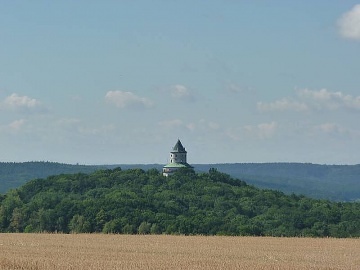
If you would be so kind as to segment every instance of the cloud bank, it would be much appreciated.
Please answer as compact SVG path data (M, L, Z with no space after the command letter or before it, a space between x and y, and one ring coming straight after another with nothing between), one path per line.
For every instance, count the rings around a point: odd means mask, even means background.
M343 14L341 18L338 20L338 24L340 35L344 37L349 39L360 40L360 4L357 4L349 11Z
M190 101L194 101L195 99L193 95L187 87L183 85L177 84L178 85L173 85L171 88L171 94L174 99Z
M25 112L29 113L30 112L38 112L44 109L44 108L41 103L41 102L36 99L28 97L29 96L21 96L16 93L14 93L9 96L5 98L5 100L1 103L0 107L3 109L15 111Z
M142 97L140 97L131 92L117 91L108 91L105 96L105 100L109 103L113 104L117 107L122 109L125 108L129 107L136 108L149 108L153 106L153 102L150 100L146 98Z
M360 96L355 97L351 95L347 95L340 92L331 92L326 89L316 90L302 89L297 92L297 98L288 98L288 97L272 102L257 102L257 109L262 112L279 111L293 111L302 112L314 110L336 110L341 109L360 110Z
M278 126L279 125L275 122L273 121L269 123L261 123L257 125L248 125L244 127L245 130L247 134L251 136L255 136L261 139L270 138L274 135Z
M301 102L291 99L287 98L283 98L283 99L268 103L264 102L258 102L257 105L258 110L263 112L272 111L290 111L288 110L295 111L306 111L309 109L307 105L305 103Z
M266 140L271 139L278 133L279 125L277 122L273 121L270 122L260 123L259 124L249 125L234 127L226 129L224 134L229 138L234 141L240 141L245 140L249 141L250 138L258 141L261 140Z

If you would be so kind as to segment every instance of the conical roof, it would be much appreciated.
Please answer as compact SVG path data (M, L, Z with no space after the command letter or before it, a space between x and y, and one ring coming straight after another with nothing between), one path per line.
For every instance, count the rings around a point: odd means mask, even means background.
M174 147L173 146L173 151L171 152L175 152L186 153L185 146L184 148L180 140L178 138L178 140Z

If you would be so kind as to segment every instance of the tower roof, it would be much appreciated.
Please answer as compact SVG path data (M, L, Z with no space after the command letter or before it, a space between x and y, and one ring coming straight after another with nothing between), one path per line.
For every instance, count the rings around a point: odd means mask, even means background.
M173 151L171 152L175 152L186 153L185 146L184 148L180 140L178 138L178 140L174 147L173 146Z

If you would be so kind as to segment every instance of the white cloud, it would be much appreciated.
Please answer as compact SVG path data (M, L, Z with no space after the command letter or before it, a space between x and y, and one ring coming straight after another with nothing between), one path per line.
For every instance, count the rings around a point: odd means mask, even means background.
M19 131L22 127L24 125L25 121L24 119L19 119L21 120L16 120L9 124L9 126L10 130L15 131Z
M79 126L78 128L78 132L86 136L91 135L107 135L115 130L115 126L111 124L107 125L105 125L97 127L91 127Z
M183 126L183 121L179 119L171 119L173 120L168 120L159 122L158 125L164 128L175 128Z
M248 125L240 127L234 127L226 129L224 134L231 139L235 141L248 140L249 138L254 139L259 139L261 140L271 138L276 132L278 128L278 126L277 122L273 121L269 123L262 123L255 125Z
M244 128L247 134L253 136L255 136L261 139L268 138L272 137L274 134L277 128L277 123L273 121L274 122L266 123L262 123L254 126L250 125L245 126Z
M40 111L44 109L41 103L37 100L33 98L31 98L27 96L21 96L16 93L14 93L9 96L5 98L5 100L1 103L1 107L7 109L15 111L32 112L36 111Z
M97 135L106 134L111 132L115 130L115 126L111 124L110 125L106 125L91 127L89 126L81 120L76 118L62 118L55 122L56 126L61 129L60 130L72 133L75 131L79 134L86 135Z
M194 131L196 128L196 124L194 123L190 123L186 125L186 128L191 131Z
M234 93L240 93L244 91L240 86L234 83L230 83L226 86L226 90L229 92Z
M204 119L200 119L198 124L201 129L206 130L218 130L220 127L221 126L217 123L212 121L208 121Z
M17 119L19 120L15 120L8 124L2 125L0 125L0 133L3 132L9 134L15 134L24 130L25 126L25 124L28 122L24 119Z
M322 136L324 135L332 137L334 139L349 140L350 139L358 140L360 137L360 131L357 129L355 129L347 127L334 123L325 123L318 125L314 126L314 130L315 132L319 132Z
M241 129L242 128L229 128L225 130L224 134L229 138L234 141L240 141L242 139L241 132L242 134Z
M298 95L301 97L310 98L316 100L323 101L330 100L332 97L341 96L340 92L332 93L325 89L318 90L318 91L306 89L302 89L298 91Z
M257 105L258 110L263 112L270 111L306 111L308 110L308 106L304 103L288 99L289 98L283 98L283 99L273 102L270 103L258 102Z
M153 106L153 102L150 100L146 98L142 97L140 97L131 92L117 91L110 91L106 93L105 98L106 101L113 104L118 107L121 108L131 107L136 108L149 108Z
M250 87L233 82L227 82L224 87L224 91L231 94L251 94L255 93L254 89L253 89Z
M183 85L178 84L171 87L171 94L173 98L177 99L190 101L194 101L194 97L193 95L187 87Z
M344 131L344 129L337 124L333 123L323 123L325 124L318 125L316 128L324 133L330 134L337 133L343 133Z
M311 104L314 108L319 109L327 109L334 110L339 108L343 108L359 110L360 108L360 96L354 97L350 95L346 95L341 92L331 92L326 89L322 89L317 91L315 90L303 89L298 92L298 96L304 99Z
M351 39L360 40L360 4L357 4L349 11L343 14L339 20L338 21L339 32L343 37Z
M218 123L210 121L209 123L208 121L208 126L211 130L212 129L216 130L220 128L220 125Z
M331 92L326 89L316 90L302 89L297 92L297 98L283 98L279 100L270 103L262 102L257 102L257 109L262 112L277 111L293 111L302 112L312 110L335 110L343 108L343 109L360 110L360 96L355 97L350 95L346 95L341 92Z
M173 120L168 120L159 122L158 125L163 128L171 129L178 128L185 129L191 131L200 131L206 132L219 130L220 126L218 123L211 121L207 121L203 119L198 120L200 121L194 122L185 122L179 119L171 119Z
M75 118L62 118L57 121L59 125L64 126L74 126L72 125L77 124L81 122L79 119Z
M344 103L346 106L347 107L353 109L360 110L360 96L354 97L353 97L349 95L348 95L344 97Z

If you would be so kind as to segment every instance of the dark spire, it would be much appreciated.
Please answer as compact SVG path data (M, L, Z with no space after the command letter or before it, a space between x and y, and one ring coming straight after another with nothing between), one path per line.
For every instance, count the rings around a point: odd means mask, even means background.
M173 148L173 152L175 152L186 153L185 146L184 148L180 140L178 138L178 140L174 147Z

